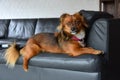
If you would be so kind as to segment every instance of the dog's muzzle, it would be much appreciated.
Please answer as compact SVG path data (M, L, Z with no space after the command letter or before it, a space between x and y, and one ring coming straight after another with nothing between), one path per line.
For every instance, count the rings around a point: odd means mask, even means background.
M71 34L77 34L77 30L74 26L72 29L71 27Z

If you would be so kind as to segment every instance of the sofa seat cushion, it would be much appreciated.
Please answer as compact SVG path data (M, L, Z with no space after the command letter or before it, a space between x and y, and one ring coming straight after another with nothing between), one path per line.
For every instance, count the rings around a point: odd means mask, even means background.
M69 57L68 55L62 54L56 54L46 53L42 53L38 55L30 59L32 60L29 61L29 65L32 66L40 67L45 68L51 68L60 69L71 70L75 71L90 72L96 72L100 71L100 66L101 62L100 61L100 57L98 56L89 54L83 55L76 57ZM5 61L3 55L4 57L5 50L4 48L4 50L0 50L0 63L6 64L5 63ZM22 65L23 62L22 57L20 57L16 64L21 65Z
M64 69L79 71L88 72L92 72L99 71L100 67L100 61L98 56L92 55L83 55L76 57L71 57L67 55L63 54L54 54L46 53L42 53L37 56L33 57L30 61L30 65L35 66L43 67L47 68L51 68Z
M46 53L42 53L34 57L29 61L29 65L34 66L46 68L51 68L60 69L71 70L76 71L91 72L96 72L100 71L100 63L101 65L100 61L100 57L95 55L89 55L91 54L87 55L89 54L85 55L82 55L78 57L71 57L67 55L63 54L56 54ZM18 64L22 64L23 60L22 62L22 58L21 57L18 61Z
M38 55L30 59L32 60L29 61L29 65L32 66L40 67L45 68L51 68L60 69L71 70L75 71L90 72L95 72L100 71L100 63L101 65L100 61L100 57L98 56L89 54L83 55L76 57L69 57L68 55L62 54L56 54L46 53L42 53ZM4 63L5 65L5 61L3 57L5 50L0 50L0 63ZM21 65L22 65L23 62L22 57L20 57L16 64Z

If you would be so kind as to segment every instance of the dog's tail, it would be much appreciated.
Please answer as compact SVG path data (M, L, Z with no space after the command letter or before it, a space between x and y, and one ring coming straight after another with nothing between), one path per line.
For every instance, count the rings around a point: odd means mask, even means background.
M11 45L8 49L7 48L4 56L4 57L6 61L6 63L8 66L9 67L14 67L16 62L18 59L20 55L19 51L16 46L17 46L15 42L12 44Z

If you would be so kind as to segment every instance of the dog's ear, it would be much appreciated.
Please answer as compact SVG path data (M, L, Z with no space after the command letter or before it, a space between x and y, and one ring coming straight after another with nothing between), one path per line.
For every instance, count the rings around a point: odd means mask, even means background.
M58 27L57 26L57 30L60 30L58 31L62 30L64 19L68 16L70 15L67 13L65 13L61 15L60 18L60 23Z
M81 18L82 22L85 27L89 27L88 26L87 22L81 13L78 14L82 17Z
M84 27L88 27L87 23L85 19L81 13L78 12L74 14L74 16L79 17L81 20L82 24Z
M66 17L71 15L67 14L69 13L65 13L61 15L60 18L60 22L63 22Z

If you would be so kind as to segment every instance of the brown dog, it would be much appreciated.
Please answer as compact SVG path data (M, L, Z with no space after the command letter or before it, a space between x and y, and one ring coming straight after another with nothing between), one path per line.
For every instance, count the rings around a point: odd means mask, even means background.
M101 54L101 52L100 50L96 50L92 48L86 47L81 43L80 39L83 38L84 38L85 35L84 30L85 32L85 27L87 27L87 25L85 21L84 20L83 16L78 13L76 13L72 15L68 14L63 14L60 18L60 25L58 26L59 32L53 33L40 33L35 35L28 39L28 40L25 46L21 49L20 48L20 52L18 51L16 47L16 43L13 43L6 51L5 58L9 66L14 66L16 62L19 57L19 54L23 56L23 69L26 71L28 71L28 62L32 57L37 55L41 52L47 52L56 53L60 53L67 54L71 56L78 56L84 54L93 54L98 55L96 54Z

